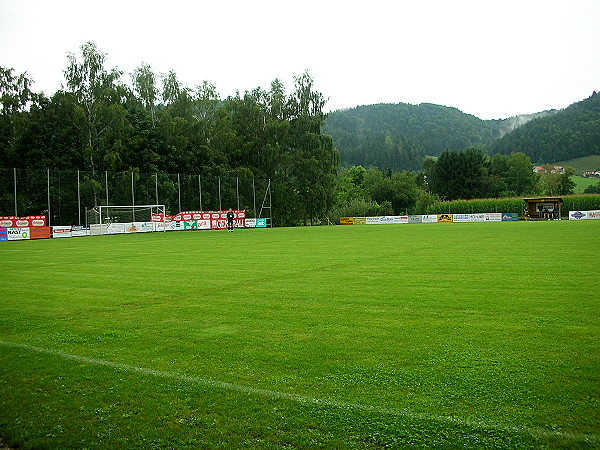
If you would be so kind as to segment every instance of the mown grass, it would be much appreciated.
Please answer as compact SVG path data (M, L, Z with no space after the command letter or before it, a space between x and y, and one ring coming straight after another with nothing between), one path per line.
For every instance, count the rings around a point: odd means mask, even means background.
M333 227L251 230L232 233L205 231L2 243L0 251L4 266L0 292L0 436L24 448L379 448L387 447L554 448L599 447L600 411L600 308L596 290L599 277L600 221L548 222Z
M590 186L596 185L600 182L599 178L588 177L576 176L572 176L571 179L575 185L574 192L578 193L582 193Z

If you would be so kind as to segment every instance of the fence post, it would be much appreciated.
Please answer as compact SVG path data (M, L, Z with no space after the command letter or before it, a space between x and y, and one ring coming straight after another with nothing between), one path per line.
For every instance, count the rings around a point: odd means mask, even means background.
M134 184L134 173L132 170L131 175L131 183L132 201L132 205L135 206L135 201Z
M272 207L272 203L271 184L271 180L270 178L268 183L269 191L269 210L271 218L271 224L270 226L272 229L273 225L273 216L274 216Z
M106 201L106 206L108 206L109 202L108 184L108 178L107 171L105 171L105 183Z
M159 205L158 198L158 174L156 171L155 176L155 204Z
M180 179L180 175L178 172L177 176L178 182L178 199L179 211L177 212L181 212L182 211L181 206L181 192Z
M80 172L81 171L77 170L77 183L78 203L78 225L81 226L81 205L80 186Z
M16 166L14 169L13 167L14 175L14 203L15 217L18 217L17 200L17 171Z
M50 195L50 169L47 169L47 191L48 211L48 226L51 226L51 214Z
M201 181L201 177L202 176L198 175L199 194L199 203L200 211L202 211L202 192Z
M219 210L222 211L221 193L221 178L219 175L218 180L218 188L219 206Z
M255 186L255 182L254 178L252 178L253 194L253 211L254 217L257 217L256 204L256 195Z

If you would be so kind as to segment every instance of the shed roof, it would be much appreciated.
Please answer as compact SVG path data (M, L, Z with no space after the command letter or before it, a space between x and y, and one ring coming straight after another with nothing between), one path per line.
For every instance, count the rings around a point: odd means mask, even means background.
M564 203L563 199L560 197L535 197L533 198L524 198L524 201L528 203L540 203L551 202Z

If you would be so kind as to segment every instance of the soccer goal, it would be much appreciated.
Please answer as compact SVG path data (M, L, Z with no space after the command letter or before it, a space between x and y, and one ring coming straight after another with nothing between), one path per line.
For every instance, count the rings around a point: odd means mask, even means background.
M97 206L87 212L87 220L89 225L93 225L97 224L102 225L117 223L152 222L152 217L155 216L165 217L165 205L142 205L120 206L111 206Z

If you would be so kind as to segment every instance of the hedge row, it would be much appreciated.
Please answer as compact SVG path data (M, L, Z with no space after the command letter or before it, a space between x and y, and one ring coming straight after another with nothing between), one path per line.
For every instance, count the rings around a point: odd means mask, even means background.
M429 205L424 213L429 214L439 214L446 213L455 214L478 213L491 213L495 212L510 213L522 213L525 206L524 198L521 197L517 198L489 199L458 200L454 201L439 202ZM569 211L577 211L600 210L600 194L583 194L577 195L562 196L564 203L562 209L562 215L566 217Z

